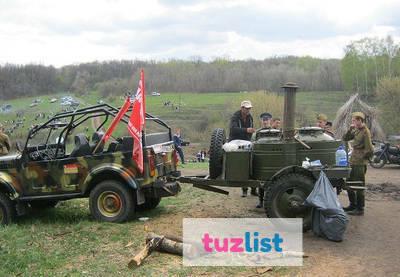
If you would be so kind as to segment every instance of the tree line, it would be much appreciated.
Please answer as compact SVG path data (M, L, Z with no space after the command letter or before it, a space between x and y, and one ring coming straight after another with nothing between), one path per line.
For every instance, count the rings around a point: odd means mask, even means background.
M193 57L189 60L148 61L130 60L95 62L64 66L60 68L35 64L23 65L6 64L0 67L0 99L6 99L47 94L63 91L69 91L79 95L83 94L91 90L98 90L103 97L125 93L130 89L135 89L140 69L144 69L146 73L146 83L147 91L170 92L229 92L263 90L278 91L281 85L288 81L296 82L303 91L334 91L344 90L357 92L364 98L376 97L377 85L381 79L400 76L400 45L395 43L392 37L382 38L366 38L349 43L344 49L345 55L343 59L322 59L310 57L297 57L293 56L281 57L274 57L262 60L233 60L225 58L217 58L208 62L203 61L200 57Z
M7 64L0 67L0 98L2 99L49 94L62 91L69 91L80 95L92 90L99 90L103 96L125 93L130 88L136 87L140 69L145 69L147 91L170 92L229 92L263 90L279 90L281 85L288 81L293 81L299 84L302 90L313 91L320 91L343 90L340 68L340 60L334 59L321 59L309 57L290 57L275 57L262 60L232 60L224 58L218 58L207 63L198 57L187 60L149 61L131 60L96 62L64 66L58 69L52 66L36 65L21 65Z
M370 98L376 95L376 89L381 79L390 78L400 76L400 45L395 43L391 36L387 36L386 38L366 38L352 42L345 47L345 55L341 63L341 71L344 88L345 90L358 92L365 98Z

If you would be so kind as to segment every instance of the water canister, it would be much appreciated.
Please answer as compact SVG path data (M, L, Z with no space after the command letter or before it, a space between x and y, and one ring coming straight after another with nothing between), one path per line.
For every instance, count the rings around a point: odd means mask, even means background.
M347 166L347 158L346 151L345 151L343 146L341 145L340 145L336 152L336 165L339 166Z

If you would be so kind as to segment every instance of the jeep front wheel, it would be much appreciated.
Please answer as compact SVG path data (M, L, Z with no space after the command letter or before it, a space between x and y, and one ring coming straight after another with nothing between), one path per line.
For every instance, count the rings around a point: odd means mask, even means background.
M3 193L0 192L0 225L7 225L11 223L15 218L16 211L15 210L15 206L13 202L8 196Z
M110 222L114 222L118 223L126 221L130 219L133 215L135 210L135 206L134 193L131 189L125 186L121 183L116 181L108 180L100 183L91 191L89 199L89 205L90 211L92 215L96 220Z

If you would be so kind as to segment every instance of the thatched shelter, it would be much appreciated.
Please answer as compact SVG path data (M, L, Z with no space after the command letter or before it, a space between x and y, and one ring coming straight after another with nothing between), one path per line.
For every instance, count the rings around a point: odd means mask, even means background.
M349 100L337 111L336 117L333 123L333 128L335 135L336 139L341 139L344 134L348 129L351 123L352 112L360 111L364 113L366 117L366 123L371 132L372 139L377 140L385 140L385 135L383 130L377 120L378 110L375 108L368 105L360 99L359 95L357 94L351 96Z

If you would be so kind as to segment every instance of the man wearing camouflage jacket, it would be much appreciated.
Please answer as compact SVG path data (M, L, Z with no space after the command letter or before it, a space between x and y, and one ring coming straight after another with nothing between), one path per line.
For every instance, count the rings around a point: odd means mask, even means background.
M6 155L9 153L10 149L10 141L8 136L4 133L4 129L1 123L0 126L0 156Z
M352 122L349 130L344 134L343 139L345 141L352 141L353 152L350 159L351 171L349 181L361 181L363 186L365 186L365 175L369 158L373 155L373 149L370 131L365 124L365 115L359 111L352 114ZM359 190L356 192L352 190L347 190L348 194L350 205L343 209L351 215L364 215L365 198L365 194L364 190Z

